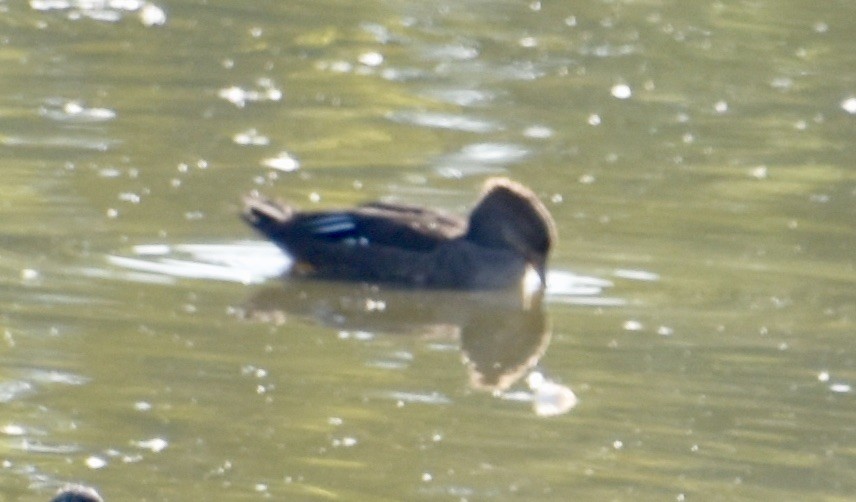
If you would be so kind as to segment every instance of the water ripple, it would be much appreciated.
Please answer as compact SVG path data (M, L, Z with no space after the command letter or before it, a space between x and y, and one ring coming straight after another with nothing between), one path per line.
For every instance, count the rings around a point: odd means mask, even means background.
M387 114L387 117L394 122L403 123L434 128L457 130L478 133L486 133L503 129L498 125L489 121L471 118L465 116L450 114L419 111L398 111Z
M142 245L132 248L133 256L107 255L107 261L113 265L137 273L142 272L153 276L130 274L119 274L125 279L146 282L151 282L159 277L176 278L211 279L249 284L262 282L271 277L279 275L290 264L290 260L275 246L264 242L239 242L230 244Z

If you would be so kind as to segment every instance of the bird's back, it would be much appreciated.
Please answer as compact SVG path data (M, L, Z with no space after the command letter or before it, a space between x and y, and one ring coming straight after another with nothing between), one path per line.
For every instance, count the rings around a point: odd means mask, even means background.
M374 202L348 210L312 212L301 212L282 202L266 199L257 195L250 195L245 200L244 219L294 258L296 272L317 276L351 280L372 280L407 283L419 282L424 275L418 269L438 247L463 235L466 230L466 222L459 218L417 206Z

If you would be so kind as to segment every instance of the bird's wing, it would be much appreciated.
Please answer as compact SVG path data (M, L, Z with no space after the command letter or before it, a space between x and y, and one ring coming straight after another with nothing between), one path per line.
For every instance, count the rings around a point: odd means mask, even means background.
M352 210L311 213L297 213L290 223L294 226L292 230L309 233L314 238L335 241L353 241L363 244L381 245L414 250L430 250L440 243L463 234L466 228L466 223L459 218L416 206L376 202L360 206Z

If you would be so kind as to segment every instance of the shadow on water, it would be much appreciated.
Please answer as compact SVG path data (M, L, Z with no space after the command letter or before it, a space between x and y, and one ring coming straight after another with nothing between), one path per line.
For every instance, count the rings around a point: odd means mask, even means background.
M311 318L325 325L342 330L343 336L380 333L413 335L431 339L459 339L462 355L470 373L470 383L473 388L495 392L507 390L537 364L549 344L550 334L548 319L539 303L525 309L513 294L495 293L470 293L394 290L373 286L324 283L286 279L279 284L266 287L256 292L247 303L245 312L246 318L283 324L291 316Z
M256 292L247 302L243 313L245 318L264 322L285 323L292 316L311 319L339 330L340 336L370 338L376 334L402 334L432 339L453 339L458 341L462 360L467 370L470 388L490 392L497 397L531 402L537 416L550 416L566 413L576 405L577 399L571 389L546 378L537 366L548 347L551 335L549 320L540 300L523 299L516 291L486 292L418 291L363 285L301 280L286 278L279 284L265 287ZM530 392L509 392L513 385L525 377Z
M282 326L296 318L337 329L340 337L371 339L378 334L415 336L429 340L454 340L458 345L471 388L491 393L501 399L531 402L536 416L550 416L566 413L576 405L577 399L571 389L548 378L538 364L548 348L551 336L550 322L544 307L545 302L569 303L605 306L622 304L622 300L602 296L604 289L612 286L609 281L558 271L549 272L547 294L526 295L517 290L493 292L419 291L377 285L316 281L283 277L290 263L273 245L238 241L232 244L188 244L172 246L134 246L131 256L109 255L108 261L122 270L117 273L124 278L147 282L169 282L182 277L248 283L268 282L256 290L237 311L243 319ZM513 386L523 380L526 390L514 391Z

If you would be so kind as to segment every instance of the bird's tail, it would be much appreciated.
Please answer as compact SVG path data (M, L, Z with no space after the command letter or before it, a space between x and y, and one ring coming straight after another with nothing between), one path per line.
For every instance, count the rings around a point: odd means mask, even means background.
M252 226L264 232L266 228L283 224L292 218L294 212L293 208L283 202L267 198L255 191L244 196L243 200L244 204L244 209L242 215L243 219Z

